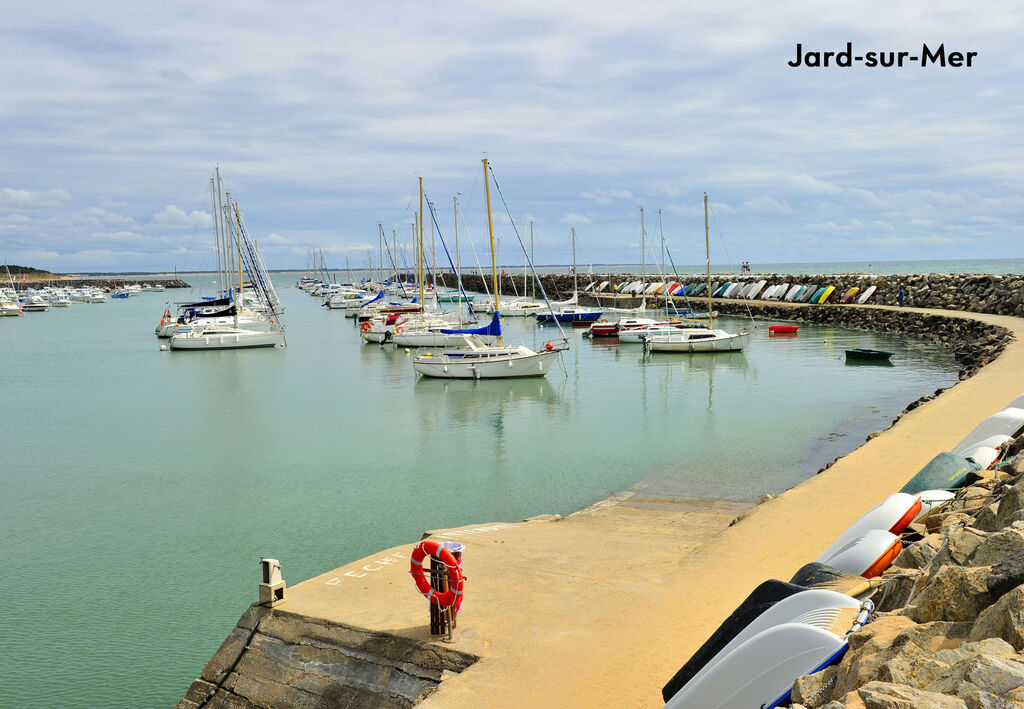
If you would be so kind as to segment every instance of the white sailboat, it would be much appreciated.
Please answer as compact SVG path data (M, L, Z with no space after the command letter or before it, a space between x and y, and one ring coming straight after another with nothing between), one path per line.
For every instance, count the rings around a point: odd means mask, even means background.
M705 192L704 197L706 244L708 295L708 328L687 328L668 333L650 334L642 340L647 351L679 352L704 352L741 351L749 339L749 333L743 332L734 334L712 327L711 287L708 206L708 198Z
M237 258L238 286L233 307L233 323L229 326L218 324L175 331L170 338L171 350L202 350L271 347L285 344L284 329L280 322L280 315L277 296L255 244L251 241L243 226L238 203L232 203L230 193L226 193L227 200L222 215L229 215L232 207L234 220L226 217L224 227L230 226L234 233ZM270 326L253 329L240 327L240 314L244 309L246 294L243 273L248 273L253 291L261 309L260 317L265 317ZM220 195L218 169L215 201L219 201ZM218 231L218 244L222 220L218 217L215 221ZM243 252L246 263L243 267ZM228 234L224 231L225 240Z
M463 346L457 349L447 349L439 354L429 353L413 358L414 370L426 377L457 379L486 379L543 376L547 374L559 353L569 347L565 339L558 347L548 343L543 351L537 352L523 345L515 346L504 346L499 333L497 345L487 346L476 335L462 334ZM495 322L500 318L500 302L498 294L498 279L494 247L494 234L491 210L487 158L483 162L492 262L492 278L496 311Z

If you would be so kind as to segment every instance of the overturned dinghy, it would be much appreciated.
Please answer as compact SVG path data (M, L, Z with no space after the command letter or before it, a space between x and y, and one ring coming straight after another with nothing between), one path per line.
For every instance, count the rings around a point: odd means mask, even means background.
M952 449L952 453L964 456L964 452L979 445L988 438L998 435L1014 438L1024 433L1024 409L1011 405L1011 406L985 419L956 446ZM1011 404L1019 403L1018 399Z
M950 490L959 488L966 484L969 474L980 469L979 465L975 462L949 452L942 452L937 455L916 474L901 488L900 492L910 494L916 494L926 490L943 489Z
M867 579L875 578L883 573L891 564L902 550L902 543L897 535L885 530L875 529L849 540L842 546L819 558L819 562L851 574L857 574Z
M757 588L663 689L666 709L745 709L749 707L775 707L789 698L793 682L799 676L816 672L838 660L847 648L847 636L865 623L873 605L831 590L807 589L778 581L768 581Z

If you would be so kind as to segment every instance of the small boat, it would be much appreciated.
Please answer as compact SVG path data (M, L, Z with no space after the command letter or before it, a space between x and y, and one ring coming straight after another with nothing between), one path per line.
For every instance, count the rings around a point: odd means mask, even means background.
M796 325L773 325L768 328L770 334L782 334L797 333L800 326Z
M260 347L274 347L284 342L284 334L282 330L276 328L264 331L258 331L236 328L215 326L199 330L177 332L170 337L170 349L175 350L199 350L236 349Z
M895 352L888 351L860 348L845 350L846 359L875 360L888 360Z
M901 488L900 492L911 494L918 494L925 490L944 489L955 489L965 485L969 474L980 469L976 461L969 461L962 457L950 452L942 452L937 455Z
M994 435L1001 435L1016 437L1024 432L1024 407L1015 406L1015 404L1024 403L1015 400L1010 406L984 420L952 449L951 453L962 456L966 450L982 445L983 441Z

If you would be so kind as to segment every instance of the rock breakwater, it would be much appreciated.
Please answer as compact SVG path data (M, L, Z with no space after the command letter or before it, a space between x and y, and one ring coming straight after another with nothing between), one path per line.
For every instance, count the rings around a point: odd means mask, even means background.
M712 274L712 280L722 283L728 281L748 283L766 280L766 287L788 283L831 285L837 287L832 299L836 301L850 288L860 288L861 292L870 286L876 286L876 291L870 300L871 304L896 305L900 288L905 290L905 306L995 314L1024 316L1024 275L954 274L873 275L865 274L811 274L801 275L765 273L749 275ZM572 295L573 276L561 274L541 275L541 281L550 299L563 299ZM580 291L589 285L607 281L612 285L639 279L638 274L579 274ZM637 307L641 298L610 298L581 292L581 302L610 305L613 299L621 307ZM503 295L511 296L525 292L523 278L505 274L501 282ZM483 279L477 274L465 274L462 279L467 290L485 292ZM684 275L677 280L683 284L706 282L706 276ZM649 295L647 304L652 305L663 300ZM647 282L657 282L661 277L648 276ZM454 277L449 273L446 280L454 284ZM528 282L525 287L533 288L532 282Z
M913 528L912 540L885 574L875 598L878 617L849 638L849 650L839 664L795 681L792 709L844 709L858 706L871 709L930 708L970 709L1024 707L1024 452L1024 436L1002 445L1009 459L1001 473L986 471L974 483L959 490L954 501Z

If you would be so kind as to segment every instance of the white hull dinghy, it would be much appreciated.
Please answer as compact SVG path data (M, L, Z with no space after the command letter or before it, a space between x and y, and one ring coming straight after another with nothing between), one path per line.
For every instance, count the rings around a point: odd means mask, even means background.
M843 546L819 557L818 562L847 573L859 575L869 579L880 575L902 551L902 543L897 535L883 529L874 529L849 541ZM920 506L914 510L921 510Z
M862 602L840 593L821 589L810 589L788 597L766 610L738 634L684 685L665 705L665 709L745 709L751 707L775 707L789 699L793 682L799 676L815 673L837 661L846 652L848 636L863 626L874 606L870 600Z
M901 533L921 510L921 500L919 495L904 493L894 493L866 513L854 523L830 545L816 561L834 566L828 559L871 530L883 530L895 535Z
M1024 409L1011 406L989 417L983 421L962 440L951 452L957 455L962 455L965 450L981 445L986 445L982 442L994 435L1001 435L1014 438L1024 432Z
M691 328L689 329L679 329L675 332L663 334L654 334L642 339L646 348L653 352L708 352L741 351L749 339L749 333L739 333L733 334L719 329Z

